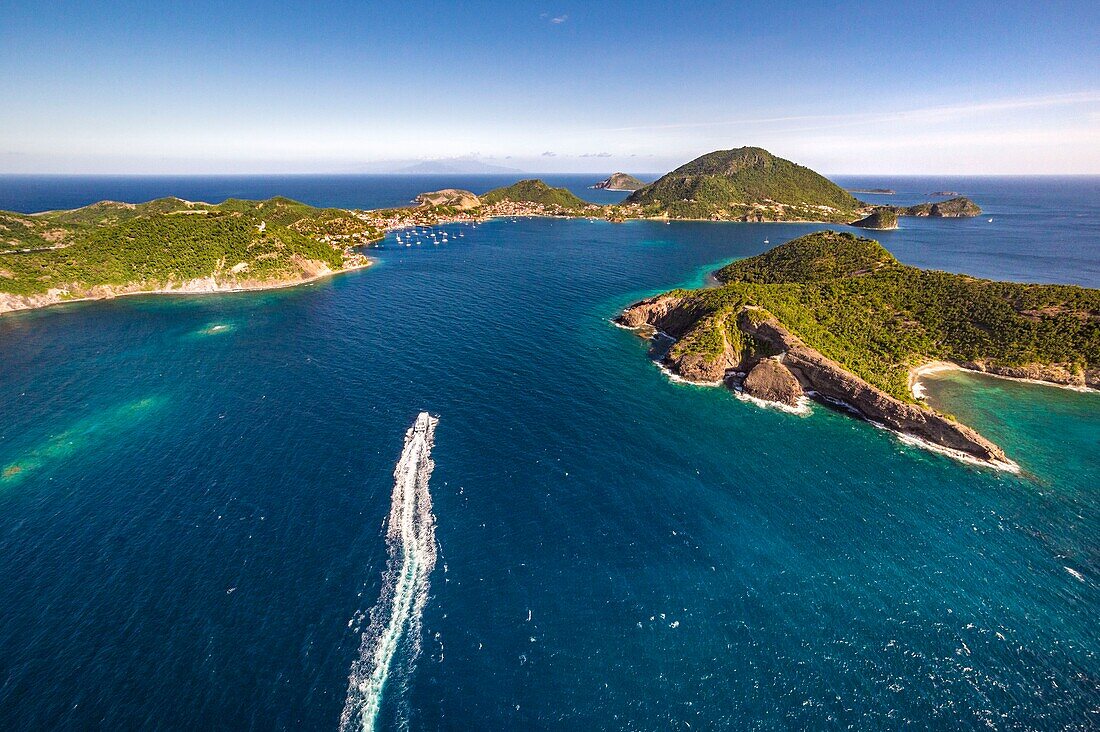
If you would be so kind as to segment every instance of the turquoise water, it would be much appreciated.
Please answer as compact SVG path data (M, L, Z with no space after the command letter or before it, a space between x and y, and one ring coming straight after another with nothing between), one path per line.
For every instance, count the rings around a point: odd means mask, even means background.
M388 555L383 527L405 431L421 409L438 415L431 486L438 546L418 658L397 666L384 691L379 719L383 727L440 728L924 728L1093 728L1100 703L1099 396L954 373L929 380L931 398L998 441L1026 471L1020 476L974 468L900 443L890 434L821 407L801 418L740 402L727 392L672 383L646 357L646 343L607 321L632 299L679 284L698 284L714 264L753 253L818 226L523 220L489 222L442 247L381 250L377 266L292 290L255 294L121 299L0 317L0 602L0 727L336 728L367 613L378 599ZM982 235L952 222L922 222L885 242L898 253L919 249L932 230L946 251ZM1059 276L1050 254L1035 269ZM1097 242L1082 239L1067 261Z

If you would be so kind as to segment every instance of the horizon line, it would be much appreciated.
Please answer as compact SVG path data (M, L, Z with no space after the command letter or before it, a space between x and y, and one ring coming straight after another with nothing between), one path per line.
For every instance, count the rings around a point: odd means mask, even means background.
M605 171L518 171L512 172L434 173L397 172L297 171L273 172L69 172L57 171L35 172L14 172L0 171L0 177L145 177L149 178L186 177L281 177L304 176L359 177L365 176L384 177L499 177L506 178L520 176L563 176L602 175ZM862 172L846 171L842 172L818 172L823 176L959 177L985 178L1006 177L1100 177L1100 172L996 173L950 173ZM637 171L638 174L662 176L672 171ZM628 171L619 169L610 171L611 173Z

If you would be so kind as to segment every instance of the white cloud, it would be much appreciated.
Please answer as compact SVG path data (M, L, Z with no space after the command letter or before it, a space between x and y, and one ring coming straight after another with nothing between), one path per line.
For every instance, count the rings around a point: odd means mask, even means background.
M1100 91L1086 91L1066 94L998 100L961 105L935 106L890 112L779 116L618 127L595 130L601 132L615 132L682 129L801 122L811 123L806 126L797 128L797 131L809 131L857 125L901 121L949 121L988 113L1060 107L1100 102Z
M550 19L550 23L557 25L567 22L569 16L566 14L562 14L564 15L557 16Z

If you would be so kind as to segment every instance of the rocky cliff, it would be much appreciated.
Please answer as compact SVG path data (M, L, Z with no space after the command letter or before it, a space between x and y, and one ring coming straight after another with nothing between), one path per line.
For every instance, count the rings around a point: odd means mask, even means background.
M663 359L666 366L684 379L702 383L724 382L741 388L745 393L760 399L793 406L805 394L848 407L864 418L900 433L989 462L1008 463L1003 450L972 429L951 420L922 405L904 402L878 389L806 344L766 311L749 306L733 314L722 325L738 335L723 339L721 346L708 354L689 351L676 354L675 345ZM681 295L667 295L647 299L628 307L618 319L619 324L649 333L658 330L673 338L689 337L700 325L688 299Z
M733 262L714 274L720 286L695 290L677 290L636 303L621 314L620 324L650 333L659 330L676 340L655 353L671 371L690 381L730 384L752 396L784 404L797 404L804 391L830 402L843 402L865 418L900 433L989 462L1004 461L1003 452L972 430L927 407L912 390L914 369L939 361L993 374L1078 387L1100 388L1100 291L1070 286L999 282L903 265L876 241L847 233L822 231L800 237L761 254Z
M898 216L894 211L883 208L876 208L870 215L851 224L852 226L878 230L888 230L898 228Z
M804 343L770 315L757 319L747 309L738 317L741 327L756 338L769 344L781 353L781 361L804 389L828 400L848 405L868 420L884 425L890 429L987 461L1007 462L1005 452L972 429L949 419L924 406L903 402L874 387Z

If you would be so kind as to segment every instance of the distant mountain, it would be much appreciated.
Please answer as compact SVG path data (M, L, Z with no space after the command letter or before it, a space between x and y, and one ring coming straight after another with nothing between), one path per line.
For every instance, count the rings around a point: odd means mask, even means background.
M406 174L517 174L523 172L517 169L484 163L474 159L451 159L449 160L433 160L425 161L397 169L391 172Z
M646 186L644 182L637 178L628 174L620 172L616 172L607 178L591 186L594 189L602 189L616 191L634 191Z
M864 205L839 186L812 170L775 156L760 147L744 147L736 149L716 151L695 159L631 194L625 203L639 204L647 215L675 218L753 221L780 221L791 220L845 222L855 220Z

